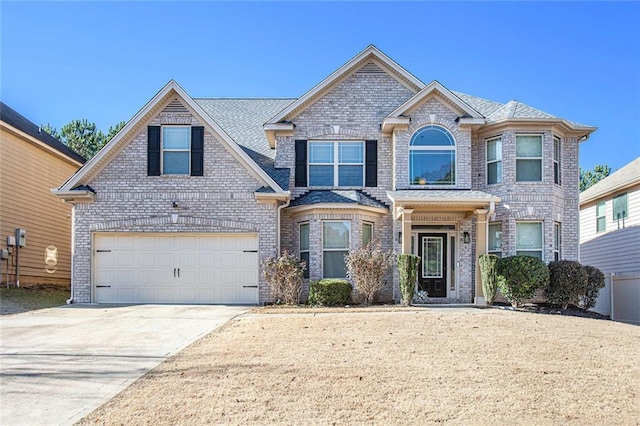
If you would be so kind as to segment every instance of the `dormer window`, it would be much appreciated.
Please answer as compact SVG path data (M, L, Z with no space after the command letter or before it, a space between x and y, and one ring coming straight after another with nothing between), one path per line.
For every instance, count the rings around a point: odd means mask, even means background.
M415 185L456 185L456 145L453 136L445 129L439 126L430 125L420 129L411 137L409 152L409 176L410 184Z

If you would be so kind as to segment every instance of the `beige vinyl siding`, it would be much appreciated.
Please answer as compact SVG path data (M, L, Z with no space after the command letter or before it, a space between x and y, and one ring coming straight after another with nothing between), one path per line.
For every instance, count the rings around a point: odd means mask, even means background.
M592 201L581 206L580 217L580 240L581 244L591 240L604 234L618 230L618 221L613 221L613 198L621 194L627 193L627 203L628 217L624 219L624 227L627 228L635 226L640 226L640 185L639 185L615 192L602 198ZM596 206L599 201L605 201L606 219L606 231L597 233L596 230ZM621 229L623 225L622 219L619 224Z
M3 127L0 131L0 245L6 248L6 237L14 234L16 227L24 228L27 232L26 246L20 250L20 284L47 283L66 284L70 283L71 247L71 206L62 202L50 193L50 189L59 186L71 176L79 167L75 162L64 160L41 146ZM50 244L58 249L58 262L53 273L45 271L45 250ZM6 282L6 263L5 261L2 278L2 282ZM10 267L10 274L14 273L14 266ZM15 281L12 274L10 282Z

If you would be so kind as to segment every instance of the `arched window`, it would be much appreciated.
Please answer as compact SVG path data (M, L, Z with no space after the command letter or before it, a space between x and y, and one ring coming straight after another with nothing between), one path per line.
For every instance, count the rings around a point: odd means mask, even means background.
M453 136L445 129L441 127L431 125L419 129L413 136L410 142L409 155L409 180L411 185L455 185L456 181L456 146Z

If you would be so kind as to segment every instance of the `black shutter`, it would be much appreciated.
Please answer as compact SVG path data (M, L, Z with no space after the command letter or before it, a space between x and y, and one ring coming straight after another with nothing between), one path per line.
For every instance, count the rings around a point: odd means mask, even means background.
M307 187L307 140L295 140L295 187Z
M191 176L203 176L203 168L204 146L204 127L200 126L193 126L191 129Z
M147 176L158 176L161 174L160 163L161 150L160 147L160 126L148 126L148 146L147 155L148 165Z
M366 140L365 167L365 187L377 187L377 140Z

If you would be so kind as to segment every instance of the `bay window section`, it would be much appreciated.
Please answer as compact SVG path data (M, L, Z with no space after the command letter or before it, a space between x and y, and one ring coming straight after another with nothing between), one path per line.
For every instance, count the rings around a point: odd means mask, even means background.
M346 270L345 255L348 253L350 245L350 221L325 221L323 224L323 278L347 278Z
M499 222L489 223L488 242L488 253L498 256L498 257L502 257L502 223Z
M446 130L438 126L426 126L416 132L413 136L410 142L409 155L409 180L411 185L442 185L451 186L456 184L456 146L452 135Z
M516 182L542 182L542 135L516 135Z
M554 137L553 141L554 147L554 155L553 159L554 163L554 183L560 186L561 182L561 146L559 137Z
M373 224L369 222L363 222L362 225L362 246L365 246L371 242L373 238Z
M363 142L309 142L309 186L352 187L360 187L364 186L364 146Z
M543 260L543 222L516 222L516 255L527 255L537 257Z
M305 278L309 278L309 272L310 266L309 262L310 258L309 254L310 248L309 227L309 223L302 223L299 227L299 259L306 264L303 277Z
M554 256L554 260L557 261L561 260L561 224L555 221L554 226L554 239L553 246Z
M496 184L502 182L502 146L501 139L499 136L498 138L494 138L487 141L487 149L486 153L487 165L487 184Z

